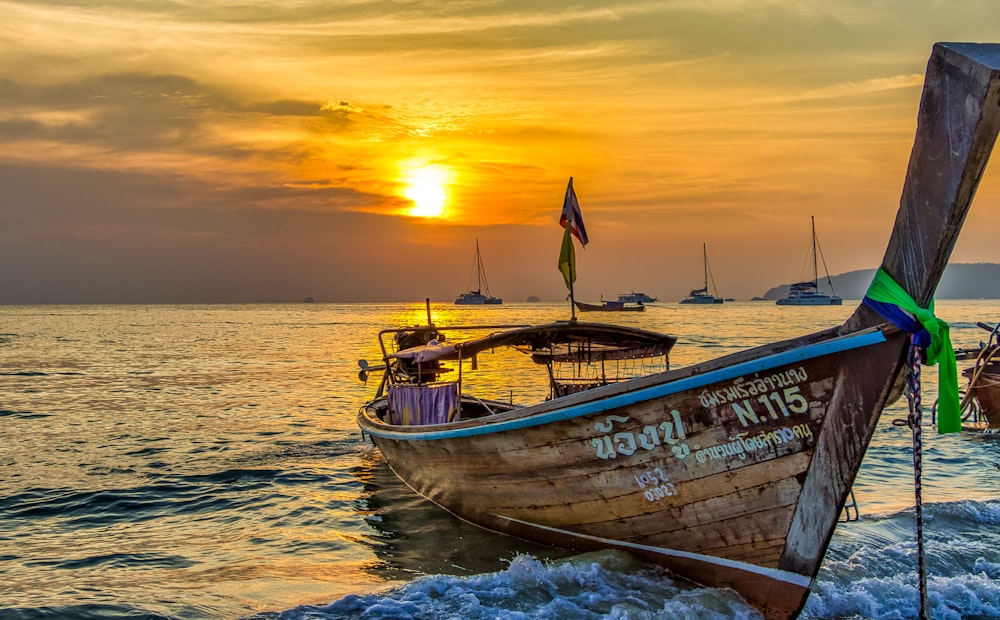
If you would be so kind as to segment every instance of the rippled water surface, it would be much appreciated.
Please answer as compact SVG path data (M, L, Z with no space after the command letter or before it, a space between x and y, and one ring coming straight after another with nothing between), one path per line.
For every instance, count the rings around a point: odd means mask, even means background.
M0 597L0 618L160 617L165 618L709 618L754 617L754 611L729 592L690 587L624 554L604 553L577 556L483 532L430 505L400 484L356 429L356 411L376 386L359 382L357 358L378 359L377 330L426 322L424 304L305 304L219 306L0 306ZM903 400L885 412L854 489L863 520L839 525L803 618L901 618L917 616L911 431L891 424L907 414ZM940 436L926 426L923 476L930 599L935 618L1000 617L1000 439L969 434ZM623 323L673 333L680 338L670 360L675 367L839 324L855 306L821 308L780 307L761 301L708 307L656 304L644 312L610 316ZM442 304L431 307L436 324L535 323L568 318L564 304L520 304L468 309ZM955 346L972 346L988 335L974 323L1000 321L1000 306L993 302L939 302L938 315L950 322ZM544 377L532 378L529 367L501 376L486 359L476 380L488 391L522 402L541 394ZM924 370L926 421L934 398L937 368Z

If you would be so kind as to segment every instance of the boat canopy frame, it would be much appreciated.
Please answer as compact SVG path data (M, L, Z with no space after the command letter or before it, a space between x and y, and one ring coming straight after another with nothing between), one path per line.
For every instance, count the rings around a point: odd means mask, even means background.
M622 380L619 376L607 374L604 363L663 358L663 370L669 369L669 353L678 338L672 335L626 326L570 320L540 325L465 325L442 327L431 325L389 329L379 331L379 341L383 354L385 374L377 392L378 397L390 385L399 383L428 384L438 381L441 374L454 370L440 366L440 362L457 362L459 391L461 392L463 361L471 360L473 370L477 369L477 354L501 348L510 348L528 355L534 363L547 366L551 396L555 397ZM600 377L596 380L584 381L557 377L552 365L565 362L579 366L600 365ZM412 333L420 344L390 351L385 336L392 335L395 343ZM446 340L445 332L471 332L489 330L489 334L454 342Z

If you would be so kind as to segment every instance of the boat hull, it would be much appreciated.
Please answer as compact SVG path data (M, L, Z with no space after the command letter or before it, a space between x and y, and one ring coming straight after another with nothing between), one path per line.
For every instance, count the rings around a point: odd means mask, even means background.
M635 305L628 305L618 302L606 302L600 305L581 302L573 302L577 309L583 312L640 312L645 311L645 306L641 304Z
M820 299L815 298L801 299L780 299L775 303L780 306L840 306L844 305L844 300L839 297L832 297L834 298Z
M705 297L692 297L686 298L678 302L681 304L704 305L724 304L724 299L712 296L707 296Z
M901 368L908 337L890 329L876 329L844 337L786 342L701 365L600 388L487 418L425 427L395 427L382 423L376 415L377 401L361 412L358 423L371 437L395 473L415 491L463 519L486 528L533 541L580 550L612 547L625 549L664 566L683 578L708 586L733 588L770 618L786 618L801 610L882 408L895 393L894 382Z
M456 299L455 304L458 305L502 305L502 298L493 297L475 293L464 293Z
M776 300L776 305L820 306L838 305L842 305L843 301L841 297L835 296L830 296L821 294L809 295L783 298Z

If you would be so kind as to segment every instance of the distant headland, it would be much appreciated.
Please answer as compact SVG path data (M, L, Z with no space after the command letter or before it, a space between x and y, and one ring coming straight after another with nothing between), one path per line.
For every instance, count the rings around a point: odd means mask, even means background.
M988 263L977 263L973 264L949 264L945 270L934 299L1000 299L1000 264ZM834 292L845 299L862 299L874 277L875 269L868 269L849 272L831 277ZM776 300L786 295L790 285L784 284L768 290L762 297L766 300ZM826 279L820 279L819 288L821 292L830 292Z

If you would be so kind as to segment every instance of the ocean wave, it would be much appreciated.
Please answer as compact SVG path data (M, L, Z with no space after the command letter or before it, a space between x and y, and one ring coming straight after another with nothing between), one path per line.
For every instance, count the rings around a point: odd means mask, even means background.
M800 618L804 620L834 618L860 618L868 620L895 620L920 617L920 604L917 592L917 576L910 574L897 574L892 576L863 578L844 583L836 583L820 580L814 586ZM970 574L959 577L945 577L929 576L927 580L927 615L936 620L959 620L971 618L1000 618L1000 586L994 578L979 574Z
M25 566L37 566L58 569L74 570L103 568L108 569L165 569L169 570L191 567L195 562L179 556L153 553L104 553L81 557L61 559L46 559L25 561Z
M854 617L876 620L919 617L918 572L918 546L915 513L912 508L886 516L871 518L839 526L802 614L802 619ZM1000 501L965 501L925 504L923 529L925 573L928 595L928 613L935 619L955 619L973 617L1000 618L1000 545L995 525L1000 519Z
M0 409L0 417L8 417L22 419L36 419L49 417L53 414L38 413L27 411L21 411Z
M102 527L117 523L132 523L174 516L232 512L253 507L257 503L269 501L268 495L280 497L282 487L310 482L322 484L328 479L322 475L307 476L299 472L287 473L277 469L241 469L237 468L202 474L139 474L153 483L120 488L107 488L83 491L65 488L32 488L0 498L0 519L52 519L60 521L68 528ZM133 469L119 469L105 473L136 474ZM260 493L270 488L272 493Z
M112 618L127 618L131 620L175 620L177 616L161 614L127 605L93 604L82 604L78 605L66 605L35 607L14 607L0 608L0 615L6 620L106 620Z
M419 578L405 585L379 594L350 595L328 605L298 607L283 612L255 614L244 620L284 620L361 619L365 620L461 618L465 620L494 620L498 618L513 620L580 619L687 619L720 620L759 618L758 613L730 591L693 588L672 579L664 571L640 562L629 554L617 551L602 551L580 555L564 560L544 562L527 555L516 555L505 570L465 577L437 575Z

